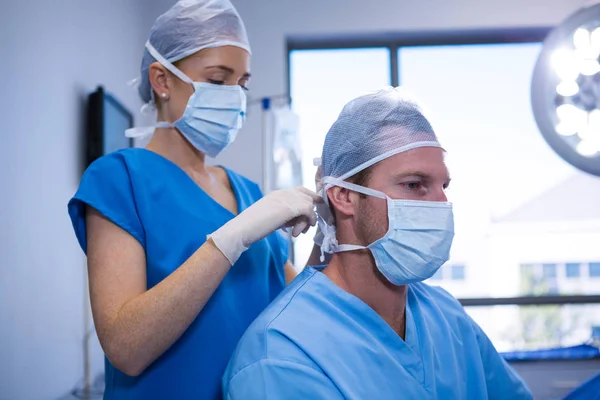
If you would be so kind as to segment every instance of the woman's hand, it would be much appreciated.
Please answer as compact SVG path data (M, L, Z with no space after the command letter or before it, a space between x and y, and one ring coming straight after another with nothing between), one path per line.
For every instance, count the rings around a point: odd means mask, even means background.
M317 219L315 211L315 203L321 203L322 199L318 194L303 187L297 187L292 189L278 190L268 194L215 232L210 237L215 245L229 261L233 265L244 251L252 244L264 238L282 227L293 227L294 237L316 224Z

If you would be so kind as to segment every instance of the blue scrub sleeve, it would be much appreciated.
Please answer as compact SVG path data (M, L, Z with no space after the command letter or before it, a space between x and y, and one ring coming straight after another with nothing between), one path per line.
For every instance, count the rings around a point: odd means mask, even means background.
M273 400L277 399L296 400L317 399L340 400L344 398L332 382L320 371L294 362L279 360L264 359L243 369L234 376L229 383L225 382L224 389L224 399L229 400Z
M112 222L129 233L144 246L145 240L144 231L138 215L131 179L123 156L117 152L102 157L90 165L83 176L78 190L67 206L76 236L83 251L87 253L86 220L86 206L91 206Z
M511 399L519 400L523 399L533 399L533 396L526 385L507 362L501 357L485 333L476 322L470 318L478 342L486 379L486 383L488 394L488 399L492 400Z

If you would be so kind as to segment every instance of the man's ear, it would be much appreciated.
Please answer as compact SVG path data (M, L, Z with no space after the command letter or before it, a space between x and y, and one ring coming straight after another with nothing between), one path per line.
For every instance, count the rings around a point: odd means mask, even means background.
M356 198L355 193L343 187L333 186L327 190L327 195L334 212L343 216L351 216L355 214L355 206Z

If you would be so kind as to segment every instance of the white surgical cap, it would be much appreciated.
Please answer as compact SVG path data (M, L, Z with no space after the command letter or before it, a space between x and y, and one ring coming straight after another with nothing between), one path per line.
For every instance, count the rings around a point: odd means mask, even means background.
M151 30L148 42L167 60L173 63L203 49L229 45L239 47L250 53L250 48L244 24L236 10L229 0L180 0L170 9L156 20ZM139 95L145 103L150 103L153 99L148 73L149 66L157 61L145 48L142 61L140 81L138 89Z
M416 102L410 99L402 89L391 87L359 97L349 102L343 109L338 118L333 124L326 136L321 159L322 165L322 176L338 178L344 180L369 167L393 155L419 147L441 147L429 122Z

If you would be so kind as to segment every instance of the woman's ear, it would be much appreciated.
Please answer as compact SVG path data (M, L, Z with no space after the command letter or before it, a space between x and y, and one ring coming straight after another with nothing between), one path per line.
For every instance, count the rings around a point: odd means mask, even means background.
M157 99L163 100L167 100L170 96L170 81L168 72L164 66L157 62L155 62L150 65L148 72L149 74L149 80L153 90Z

